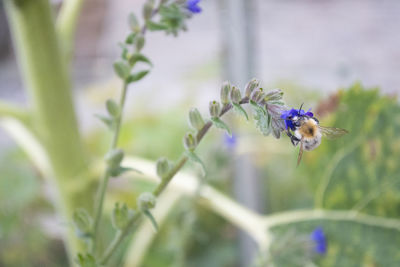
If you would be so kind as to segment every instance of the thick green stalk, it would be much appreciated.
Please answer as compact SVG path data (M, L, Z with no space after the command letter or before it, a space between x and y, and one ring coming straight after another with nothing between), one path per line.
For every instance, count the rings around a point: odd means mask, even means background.
M83 177L86 166L86 161L82 148L70 88L71 86L55 30L51 7L48 0L4 0L25 86L28 92L32 109L32 124L39 139L43 144L50 160L55 181L59 194L59 210L63 217L63 221L69 222L75 207L86 205L82 202L84 189L76 185ZM82 245L75 236L72 227L68 227L65 239L66 245L71 261Z

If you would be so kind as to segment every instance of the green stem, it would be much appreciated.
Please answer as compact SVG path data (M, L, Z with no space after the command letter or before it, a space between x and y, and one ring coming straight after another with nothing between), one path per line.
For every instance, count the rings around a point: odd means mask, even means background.
M130 221L127 226L122 232L122 234L118 233L114 238L112 242L106 250L104 254L100 260L100 264L106 264L113 254L123 241L129 234L138 220L142 219L142 212L137 212L134 216ZM153 195L158 196L163 192L172 179L180 170L184 166L188 159L188 158L184 153L175 165L166 176L158 185L153 191ZM196 137L197 139L197 144L199 144L202 139L212 126L212 122L209 121L199 130ZM225 105L221 112L219 117L223 116L227 112L232 109L232 104L227 104L229 105ZM249 99L245 98L238 104L247 104Z
M103 205L105 197L105 193L107 188L109 179L110 179L110 175L107 169L104 172L99 189L98 190L97 199L95 203L95 212L93 228L93 245L91 251L94 252L96 248L96 239L103 211ZM114 131L110 148L110 151L116 148L118 142L121 125L122 119L122 113L125 103L127 91L127 85L128 84L124 83L120 98L120 102L119 102L121 113L120 111L120 116L116 120L115 131Z
M64 1L58 16L56 26L58 35L63 49L66 62L69 63L73 54L74 42L75 38L74 38L78 22L78 18L83 6L83 0L64 0Z
M70 83L61 52L55 30L53 18L53 13L48 0L9 0L4 1L24 82L30 97L32 108L32 124L49 157L56 185L59 192L59 210L65 221L69 221L75 208L82 205L82 200L87 194L83 188L70 187L82 179L82 175L86 172L86 160L81 144L70 88ZM68 227L65 238L67 250L71 263L76 254L84 245L76 238L72 227Z
M29 115L26 110L23 109L23 108L16 105L12 104L2 101L0 101L0 118L5 117L11 117L18 120L19 121L24 123L25 124L27 123L29 119Z

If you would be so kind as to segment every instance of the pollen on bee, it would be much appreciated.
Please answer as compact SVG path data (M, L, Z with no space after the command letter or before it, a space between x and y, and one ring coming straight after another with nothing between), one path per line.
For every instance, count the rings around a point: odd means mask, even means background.
M313 120L306 120L308 121L304 122L298 130L301 136L305 138L314 138L317 134L318 132L318 128L316 122Z

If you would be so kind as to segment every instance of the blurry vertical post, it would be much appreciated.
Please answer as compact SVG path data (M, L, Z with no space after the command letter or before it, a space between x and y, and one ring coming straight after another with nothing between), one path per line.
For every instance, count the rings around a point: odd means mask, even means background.
M257 17L256 10L257 0L220 0L222 13L220 16L224 56L223 58L224 74L234 85L243 86L249 80L256 75L256 59L255 55L257 41L256 39L257 25L256 21ZM261 202L258 189L260 188L257 173L248 155L240 155L233 160L235 161L234 190L235 198L244 205L254 210L259 210ZM249 266L255 254L257 247L253 240L244 232L240 232L240 256L241 266Z

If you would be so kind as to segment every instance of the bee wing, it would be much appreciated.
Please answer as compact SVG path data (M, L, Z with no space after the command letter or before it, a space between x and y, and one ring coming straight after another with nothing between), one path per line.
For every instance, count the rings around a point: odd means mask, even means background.
M300 142L300 148L297 162L297 166L299 166L300 163L302 158L303 152L303 137Z
M327 127L319 125L318 126L323 136L327 137L329 139L335 139L340 137L348 133L348 131L344 129L340 128L331 127Z

